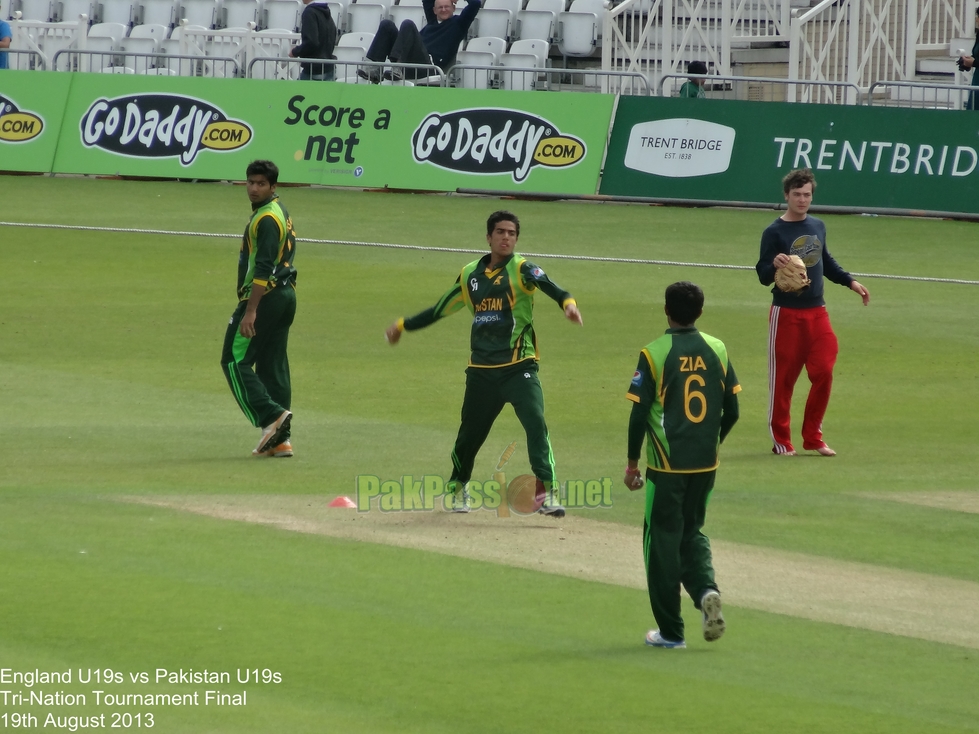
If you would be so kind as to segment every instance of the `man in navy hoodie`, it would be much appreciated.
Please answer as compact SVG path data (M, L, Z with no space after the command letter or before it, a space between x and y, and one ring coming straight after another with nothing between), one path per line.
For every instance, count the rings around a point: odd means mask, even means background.
M337 37L337 29L327 2L314 2L314 0L303 0L305 6L301 18L301 43L292 49L289 54L293 58L332 59ZM300 80L320 80L333 81L334 73L334 64L319 64L301 63Z
M454 64L459 45L464 39L481 6L481 0L466 0L468 6L458 15L454 15L455 3L451 0L422 0L427 23L420 31L412 20L405 20L399 29L390 19L382 20L366 56L368 60L378 62L386 61L435 65L445 71ZM384 77L400 80L406 76L411 79L429 76L427 70L395 68L390 77L386 71ZM378 67L358 69L358 75L376 84L381 80Z

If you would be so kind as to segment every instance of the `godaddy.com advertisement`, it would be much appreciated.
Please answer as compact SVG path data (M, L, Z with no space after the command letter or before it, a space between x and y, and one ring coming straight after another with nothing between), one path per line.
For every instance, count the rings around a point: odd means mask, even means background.
M50 78L71 79L53 171L59 173L109 174L207 179L243 179L246 163L257 158L273 159L281 170L281 181L345 186L403 188L442 191L460 188L592 194L596 191L612 107L610 96L577 94L539 95L519 92L389 87L350 84L78 74L33 76L42 88Z

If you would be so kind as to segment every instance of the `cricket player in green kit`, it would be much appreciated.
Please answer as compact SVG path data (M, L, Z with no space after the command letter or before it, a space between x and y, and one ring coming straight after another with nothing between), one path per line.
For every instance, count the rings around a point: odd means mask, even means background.
M693 326L702 313L704 296L700 288L691 282L677 282L666 288L665 311L669 327L666 334L643 348L626 398L633 402L628 435L628 461L624 482L631 491L646 486L643 546L651 610L660 629L647 632L645 644L662 648L686 647L680 601L681 583L702 613L704 638L708 641L718 640L725 631L720 595L715 581L709 538L702 532L708 499L714 485L719 446L739 417L737 393L741 390L723 342L700 332ZM645 482L638 465L644 438L647 451Z
M254 426L262 428L262 437L252 453L258 456L288 457L294 455L290 440L291 418L291 384L287 350L288 336L296 311L295 234L291 219L275 193L279 169L271 161L259 160L249 164L246 170L248 196L252 206L252 215L244 233L239 254L237 288L239 301L227 328L221 360L223 370L239 407Z
M558 486L555 474L554 461L544 416L542 389L538 377L538 354L533 322L534 295L538 289L559 304L569 320L581 325L582 319L574 298L549 279L543 270L514 253L520 227L518 217L508 211L496 211L487 220L487 240L491 253L464 266L453 285L434 306L411 317L399 319L386 330L386 339L394 346L403 332L421 329L465 307L472 313L471 348L460 426L451 457L453 468L449 483L446 508L459 512L469 512L466 485L470 480L476 456L505 404L511 404L526 433L529 460L537 481L536 506L541 514L563 518L565 511L555 496Z

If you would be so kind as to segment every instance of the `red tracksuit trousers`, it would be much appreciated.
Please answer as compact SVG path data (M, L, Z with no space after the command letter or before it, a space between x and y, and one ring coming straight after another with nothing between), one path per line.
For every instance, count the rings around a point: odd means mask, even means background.
M825 307L801 309L772 306L770 313L769 348L769 424L776 454L794 451L791 440L790 421L790 409L794 387L804 366L811 385L806 403L802 431L804 449L813 450L823 446L822 423L830 397L834 367L838 353L838 343Z

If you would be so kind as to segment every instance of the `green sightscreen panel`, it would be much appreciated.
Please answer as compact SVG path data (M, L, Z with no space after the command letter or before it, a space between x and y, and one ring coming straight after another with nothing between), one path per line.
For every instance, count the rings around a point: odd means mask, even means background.
M283 182L437 190L476 188L515 191L593 194L596 190L613 103L612 96L580 94L540 95L518 92L412 88L349 84L94 75L76 74L66 106L64 128L53 170L62 173L90 173L209 179L242 179L249 160L270 158L279 165Z
M830 105L623 97L617 108L601 189L602 194L775 203L782 201L780 178L792 168L809 167L817 174L817 203L827 205L913 209L973 213L979 211L974 192L979 172L979 116L965 111L919 110Z

